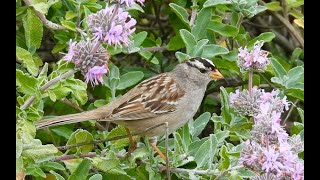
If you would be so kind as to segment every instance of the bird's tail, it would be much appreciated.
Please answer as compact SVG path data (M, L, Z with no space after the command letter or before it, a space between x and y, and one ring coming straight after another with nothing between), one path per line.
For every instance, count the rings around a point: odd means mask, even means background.
M36 122L36 126L38 130L39 129L51 126L61 125L66 124L70 124L84 121L89 120L96 120L100 117L98 113L94 113L93 111L88 111L86 112L78 113L55 117L41 120Z

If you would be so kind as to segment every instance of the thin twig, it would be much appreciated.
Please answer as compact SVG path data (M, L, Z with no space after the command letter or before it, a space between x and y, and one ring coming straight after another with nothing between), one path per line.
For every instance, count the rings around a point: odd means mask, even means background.
M194 0L192 1L193 5L191 7L192 11L191 12L190 22L190 26L191 28L194 24L196 18L198 5L197 4L197 0Z
M283 122L284 125L290 116L293 110L296 106L296 105L299 101L300 100L296 100L292 105L288 112L288 113L286 117Z
M50 87L61 80L69 77L73 75L76 72L73 70L69 70L69 71L56 77L49 81L40 88L40 92L44 92L45 91ZM21 107L22 111L23 110L29 107L33 102L36 98L34 95L30 97L29 97Z
M275 89L277 87L273 85L263 74L259 72L258 74L267 82L268 85L269 83L269 86Z
M83 112L84 110L80 107L70 101L69 99L65 98L62 100L60 100L61 102L67 105L78 112Z
M165 146L166 162L166 166L167 176L168 180L171 180L170 171L169 156L169 152L168 154L169 148L169 131L168 122L165 122L165 126L166 130L165 135L166 136L165 139Z
M248 71L249 75L248 79L249 77L248 83L249 91L249 95L252 96L252 92L253 80L253 71L249 71L249 73Z
M67 30L66 28L58 24L52 22L46 19L46 17L41 13L35 10L36 14L40 19L46 27L54 30ZM22 0L24 1L26 5L30 6L33 4L28 0Z
M74 155L76 154L70 155L64 155L56 157L55 157L53 161L60 161L74 159L88 157L95 157L98 155L94 152L90 152L86 154Z
M141 49L143 51L152 51L150 52L164 51L168 49L165 47L150 47Z

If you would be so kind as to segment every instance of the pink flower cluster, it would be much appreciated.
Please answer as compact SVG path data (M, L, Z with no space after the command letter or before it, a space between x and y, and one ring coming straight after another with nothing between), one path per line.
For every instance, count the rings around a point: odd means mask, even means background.
M251 51L248 50L247 47L237 49L239 50L238 59L238 66L239 66L241 71L247 71L258 70L263 71L267 68L266 67L270 62L267 56L268 56L269 52L260 49L263 45L263 41L259 41L255 43L254 46L253 50Z
M130 16L128 12L123 11L121 7L114 5L110 6L106 6L106 8L88 16L87 21L89 27L92 33L98 40L106 43L110 45L121 46L123 45L128 46L130 41L130 36L135 30L136 20Z
M77 43L70 40L69 45L69 50L67 54L63 57L63 59L69 62L73 62L74 63L76 68L79 69L86 79L87 84L90 80L92 86L98 85L99 83L103 83L103 79L102 76L108 72L107 61L110 58L105 50L97 40L93 42L89 40L85 41L83 40Z

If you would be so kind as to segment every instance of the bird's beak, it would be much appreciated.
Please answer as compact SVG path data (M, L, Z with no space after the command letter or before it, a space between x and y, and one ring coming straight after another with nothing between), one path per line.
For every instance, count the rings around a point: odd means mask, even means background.
M222 74L216 69L212 71L211 78L216 79L223 79L224 78Z

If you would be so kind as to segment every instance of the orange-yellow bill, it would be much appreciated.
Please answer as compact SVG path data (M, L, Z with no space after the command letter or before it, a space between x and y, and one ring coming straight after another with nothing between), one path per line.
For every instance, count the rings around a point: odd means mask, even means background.
M211 75L211 78L216 79L223 79L224 78L222 74L217 70L214 70Z

